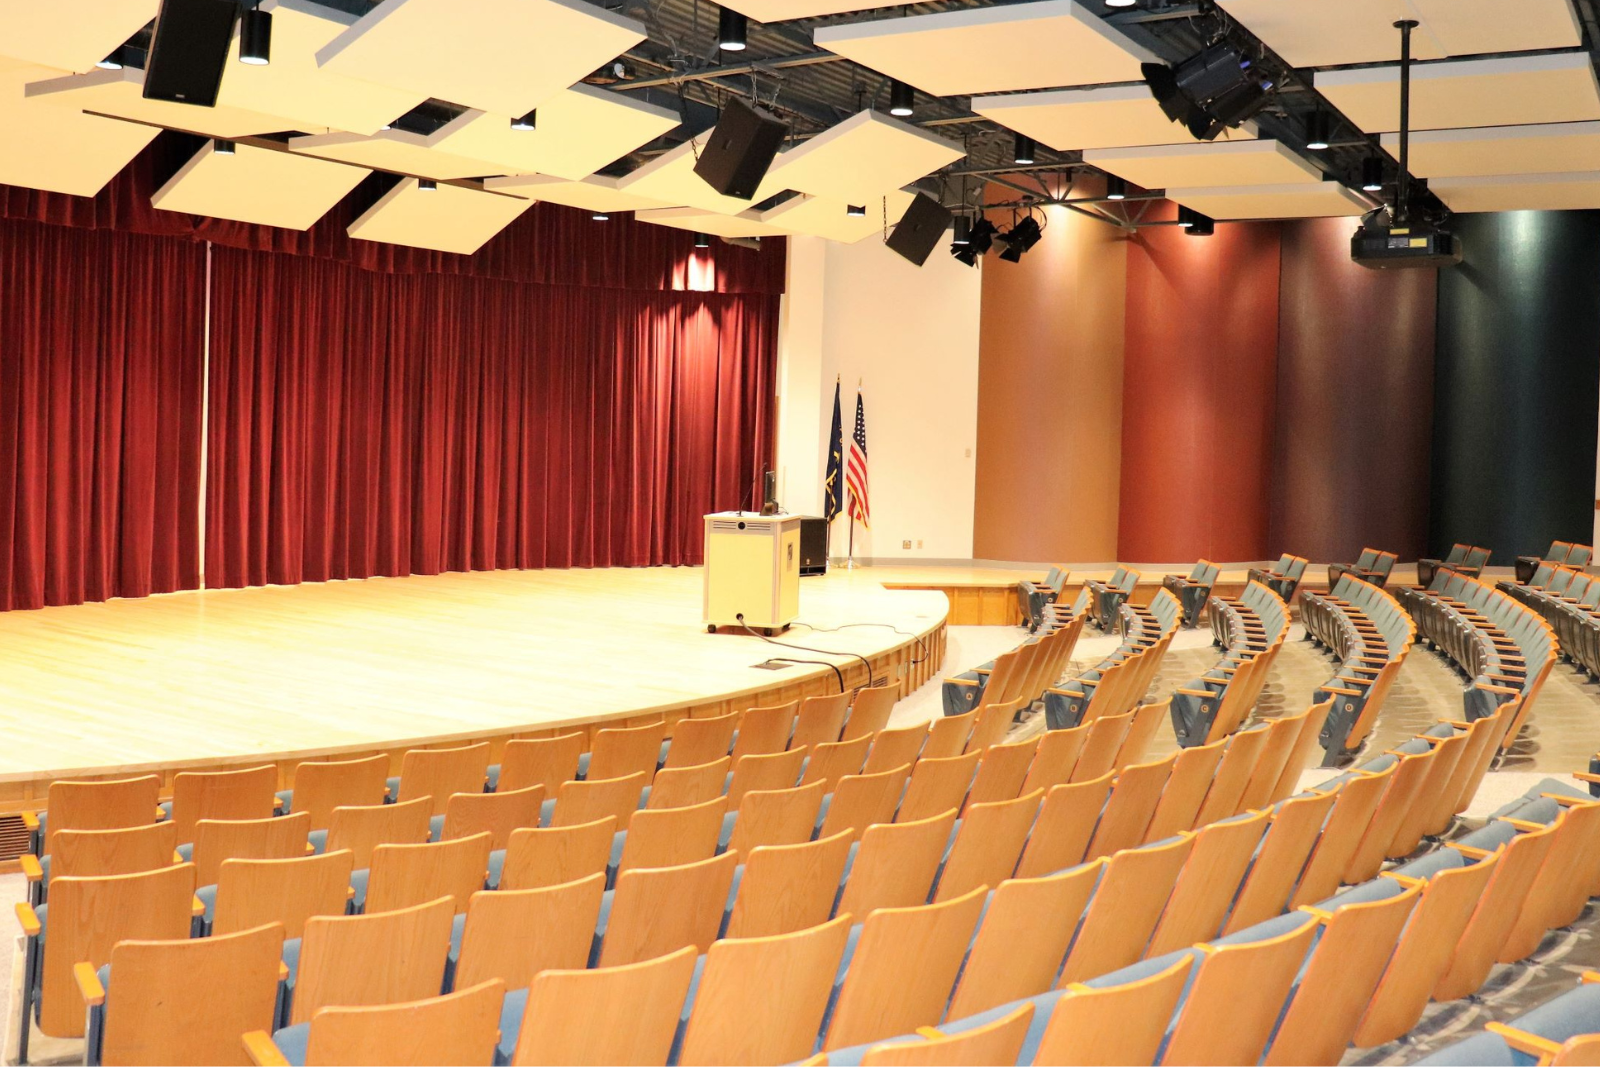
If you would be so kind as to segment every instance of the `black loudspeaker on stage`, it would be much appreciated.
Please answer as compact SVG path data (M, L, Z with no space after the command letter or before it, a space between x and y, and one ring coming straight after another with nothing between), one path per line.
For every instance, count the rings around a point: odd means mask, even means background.
M801 516L800 537L800 562L799 573L803 576L821 575L827 573L828 563L828 548L829 530L827 521L823 517Z
M751 106L738 98L732 98L724 107L707 144L700 152L693 170L720 194L746 200L752 199L788 132L788 125L766 111Z
M953 217L951 212L934 199L924 194L917 194L887 240L888 247L918 266L923 265L950 225Z
M163 0L157 19L148 61L142 95L147 98L211 107L215 106L239 9L238 0Z

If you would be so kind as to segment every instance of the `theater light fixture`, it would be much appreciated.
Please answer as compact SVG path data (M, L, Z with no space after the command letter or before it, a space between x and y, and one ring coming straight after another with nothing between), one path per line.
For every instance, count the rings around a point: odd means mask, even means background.
M1273 84L1253 62L1228 43L1221 41L1174 67L1159 63L1143 63L1141 69L1144 79L1163 110L1172 121L1182 123L1197 140L1213 141L1224 129L1236 127L1262 110L1270 101Z
M437 188L437 182L432 179L424 179L417 180L417 187L419 191L435 191Z
M511 119L510 126L512 130L528 132L536 130L536 118L537 112L535 108L524 115Z
M890 102L889 111L891 115L899 117L910 117L914 112L915 92L912 86L897 80L891 80L890 87Z
M607 213L600 211L596 211L591 215L593 221L609 221L610 215Z
M1212 218L1192 209L1180 206L1178 217L1179 224L1185 231L1186 235L1196 237L1214 235L1215 222Z
M272 14L254 7L243 12L240 21L240 42L239 61L249 65L262 66L270 64L272 28Z
M866 209L864 205L847 205L847 217L866 217Z
M1138 0L1104 0L1107 7L1116 9L1125 8L1130 8L1136 6Z
M1021 134L1016 134L1014 142L1013 158L1015 163L1023 165L1029 165L1035 163L1036 147L1033 139Z
M747 46L748 21L746 15L723 6L719 12L718 47L725 51L744 51Z
M1126 199L1126 183L1124 179L1114 175L1108 175L1106 181L1106 200L1119 201Z
M106 57L95 64L97 68L108 70L119 70L124 68L123 55L123 47L121 45Z
M969 216L962 215L955 218L953 225L953 232L952 245L966 246L970 244L970 237L972 226L972 221Z
M1331 118L1326 112L1317 111L1312 113L1307 119L1307 142L1306 147L1310 150L1319 151L1328 149L1331 139Z
M705 249L710 247L710 239L708 235L697 231L694 235L694 247L698 249Z
M1000 238L1006 247L1000 254L1001 259L1010 262L1019 262L1022 255L1031 249L1042 238L1042 230L1037 221L1030 215L1018 222L1005 234Z
M1371 193L1378 193L1382 191L1384 186L1384 167L1383 160L1378 157L1369 157L1362 161L1362 181L1361 188L1365 191Z
M214 140L214 153L218 155L235 155L235 144L232 140Z

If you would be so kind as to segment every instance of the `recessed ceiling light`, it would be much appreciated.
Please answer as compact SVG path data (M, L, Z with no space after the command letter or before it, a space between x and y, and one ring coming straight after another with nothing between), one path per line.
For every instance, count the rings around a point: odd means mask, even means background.
M1382 192L1384 185L1384 164L1382 159L1377 157L1369 157L1362 161L1362 190L1368 192L1373 193Z
M847 205L847 217L865 217L866 213L866 208L862 205Z
M1307 121L1307 148L1316 151L1327 150L1331 139L1331 122L1330 117L1327 113L1319 111L1311 114Z
M1106 181L1106 199L1114 201L1120 201L1126 199L1126 183L1124 179L1114 175L1108 175Z
M1036 149L1035 143L1032 138L1018 133L1015 138L1013 158L1015 163L1024 165L1035 163Z
M536 116L537 112L535 108L524 115L511 119L510 126L512 130L521 131L534 131L536 128Z
M123 48L120 46L106 57L95 64L97 68L108 70L118 70L123 69L124 65L122 58Z
M215 154L232 156L236 154L235 143L232 141L219 139L213 142Z
M698 249L704 249L710 247L710 239L708 235L697 231L694 235L694 246Z
M722 7L719 14L718 47L726 51L744 51L747 46L747 17L743 14L726 7Z
M240 21L240 62L250 65L263 66L270 63L272 27L272 13L256 8L243 12Z
M890 114L899 117L909 117L914 113L915 92L911 85L893 79L890 84L890 103L889 110Z
M604 212L596 211L591 216L594 221L609 221L610 215Z
M417 180L417 187L419 191L434 191L438 188L436 180L423 178Z

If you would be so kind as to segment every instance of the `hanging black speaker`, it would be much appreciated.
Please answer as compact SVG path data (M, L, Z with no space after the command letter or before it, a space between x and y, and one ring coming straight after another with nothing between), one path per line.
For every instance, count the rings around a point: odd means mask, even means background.
M699 153L694 169L718 194L747 200L752 199L788 132L788 125L766 111L751 106L739 98L732 98L724 107L706 145Z
M210 107L215 106L239 9L238 0L163 0L158 16L147 63L143 92L145 98Z
M918 194L897 223L888 240L888 247L918 266L922 266L952 223L953 214L934 199L924 194Z

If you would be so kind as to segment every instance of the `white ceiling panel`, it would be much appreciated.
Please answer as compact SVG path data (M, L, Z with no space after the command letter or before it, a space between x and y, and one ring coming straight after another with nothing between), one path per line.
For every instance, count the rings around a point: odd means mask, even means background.
M1142 84L973 97L971 110L1058 151L1099 148L1135 147L1179 143L1192 140L1186 130L1165 115L1147 87ZM1219 140L1253 140L1257 135L1255 124L1247 122L1238 129L1225 130Z
M843 243L853 243L872 237L880 237L896 224L912 201L914 194L901 190L894 190L887 194L873 199L864 216L851 216L848 212L849 201L817 196L797 196L760 214L761 220L789 232L819 237Z
M965 156L963 146L872 110L862 111L777 157L768 179L781 187L858 204L910 183Z
M754 21L767 23L837 14L869 9L903 6L903 3L889 3L871 0L734 0L726 6L744 14Z
M1579 23L1569 0L1220 0L1223 7L1287 61L1300 68L1399 60L1401 38L1393 23L1404 18L1416 19L1420 24L1413 34L1413 55L1422 60L1491 53L1574 47L1581 42Z
M1358 216L1371 209L1371 204L1339 182L1324 182L1240 187L1169 189L1165 192L1169 199L1216 219L1259 219Z
M671 149L621 178L616 185L619 191L665 203L732 215L739 214L788 187L775 179L776 162L750 201L720 195L694 171L697 153L702 150L709 139L709 131Z
M1490 212L1524 210L1600 209L1600 171L1555 174L1451 178L1430 179L1429 188L1455 212Z
M90 115L24 95L26 84L61 74L56 70L0 59L0 111L6 118L0 125L0 184L93 197L159 133L154 127Z
M236 30L218 100L220 105L281 115L296 129L309 134L332 129L370 135L426 100L429 94L341 76L318 66L315 54L356 22L356 16L306 0L263 0L260 7L273 15L271 64L258 66L238 63L239 35Z
M339 160L375 169L442 180L478 177L501 173L494 164L441 151L432 146L451 129L469 123L475 113L466 112L434 134L428 136L400 129L382 131L370 136L339 132L290 138L289 145L293 151L323 158Z
M1161 189L1321 182L1322 174L1314 167L1278 141L1257 140L1092 150L1084 153L1085 161L1147 189Z
M738 214L703 211L691 208L675 207L636 212L634 218L640 221L724 237L761 237L785 235L787 231L764 221L753 210Z
M531 200L443 184L432 190L422 190L415 179L405 178L346 228L352 238L465 254L473 253L533 205Z
M133 68L94 71L47 79L29 84L26 91L30 98L61 107L94 112L134 121L149 123L208 136L229 139L284 131L293 128L293 122L281 116L219 105L213 108L143 98L144 71Z
M1429 178L1600 171L1600 122L1569 123L1418 132L1411 137L1409 163L1412 174ZM1392 154L1398 155L1398 134L1384 135L1383 146Z
M290 152L236 145L233 154L217 153L213 142L207 144L152 196L152 205L161 209L298 230L308 229L371 172L362 168L295 155Z
M578 181L574 181L542 175L518 175L487 179L484 184L486 189L504 192L533 199L596 212L613 213L642 210L672 206L658 201L631 195L617 189L617 178L597 175Z
M1571 122L1600 119L1600 86L1587 53L1558 53L1545 55L1457 61L1422 65L1413 69L1411 112L1412 129L1417 130ZM1398 130L1398 66L1318 73L1315 87L1362 129L1376 134Z
M678 126L678 114L623 94L579 83L561 91L538 107L534 131L512 130L510 116L479 111L467 123L453 123L429 144L440 151L491 162L496 173L549 175L574 180L584 178Z
M644 25L581 0L384 0L318 53L319 64L333 72L407 90L467 107L509 116L525 114L645 39Z
M0 0L0 51L9 56L65 72L86 72L144 27L157 14L158 0Z
M1038 0L966 9L818 28L813 35L816 45L936 96L962 95L1140 80L1139 63L1156 59L1105 21L1095 9L1076 0Z

